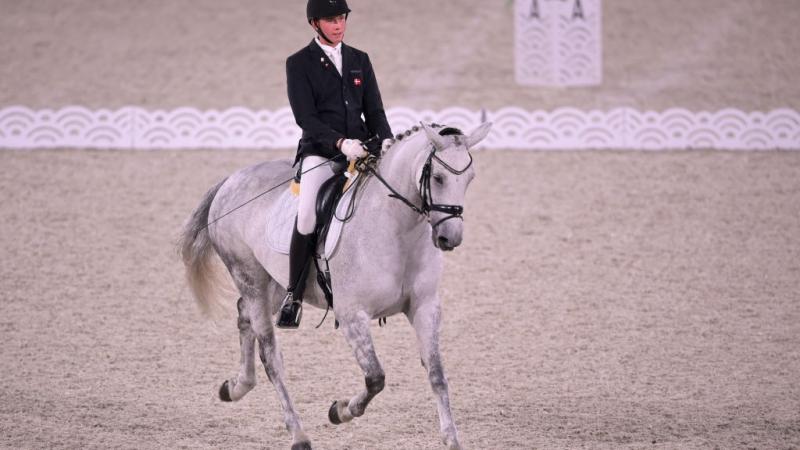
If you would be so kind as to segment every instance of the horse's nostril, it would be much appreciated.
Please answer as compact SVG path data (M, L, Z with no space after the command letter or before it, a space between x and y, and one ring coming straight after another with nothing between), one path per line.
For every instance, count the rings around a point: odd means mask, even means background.
M438 239L439 248L444 249L448 249L452 247L449 242L448 238L440 236Z

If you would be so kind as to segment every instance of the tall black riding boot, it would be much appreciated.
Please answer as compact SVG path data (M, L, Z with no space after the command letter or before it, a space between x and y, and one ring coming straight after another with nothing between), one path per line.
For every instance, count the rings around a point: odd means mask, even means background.
M276 324L277 328L288 328L293 329L298 328L302 315L302 300L310 264L309 263L310 258L314 249L315 241L315 237L314 233L306 235L300 233L297 229L296 221L290 244L290 258L289 284L287 287L287 294L283 302Z

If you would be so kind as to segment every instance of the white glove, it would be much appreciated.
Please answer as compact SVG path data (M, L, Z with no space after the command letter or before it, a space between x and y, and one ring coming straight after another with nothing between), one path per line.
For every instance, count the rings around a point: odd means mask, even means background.
M364 149L360 140L354 139L345 139L341 144L341 152L346 156L348 161L350 161L366 156L367 154L366 150Z
M381 145L382 152L386 152L389 147L391 146L394 141L394 139L388 138L389 139L384 139L382 142L382 147Z

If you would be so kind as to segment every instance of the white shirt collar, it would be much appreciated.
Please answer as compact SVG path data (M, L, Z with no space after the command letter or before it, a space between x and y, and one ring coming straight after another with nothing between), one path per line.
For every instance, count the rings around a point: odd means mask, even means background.
M314 38L314 39L318 46L326 53L328 53L341 54L341 50L342 42L339 42L336 46L332 47L328 45L323 44L320 40L319 36L318 36Z

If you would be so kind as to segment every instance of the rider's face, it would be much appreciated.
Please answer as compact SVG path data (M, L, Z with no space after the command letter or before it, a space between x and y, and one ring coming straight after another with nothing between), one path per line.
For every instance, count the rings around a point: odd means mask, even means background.
M338 16L323 18L313 22L312 27L316 24L321 29L323 33L332 43L325 42L324 39L320 40L325 44L335 46L339 44L343 40L346 28L346 17L344 14Z

